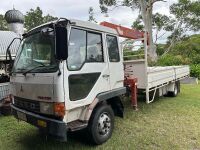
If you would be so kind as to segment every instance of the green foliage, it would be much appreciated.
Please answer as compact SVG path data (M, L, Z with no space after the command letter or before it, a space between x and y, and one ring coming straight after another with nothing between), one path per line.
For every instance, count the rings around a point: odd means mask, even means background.
M188 58L190 59L192 64L200 64L200 34L198 35L193 35L184 39L181 39L183 40L179 42L173 47L172 48L172 49L170 53L170 54L175 55L180 55L184 57L184 58Z
M157 32L163 30L167 31L171 31L175 29L174 28L175 23L174 19L172 19L165 15L159 14L161 13L155 13L157 14L153 14L152 19L152 24L153 28L157 30ZM144 30L144 26L142 20L142 16L140 15L139 14L137 18L133 23L132 28L139 30Z
M139 0L117 0L119 1L115 0L99 0L100 8L102 13L108 13L108 7L117 7L121 6L128 7L133 9L136 8L138 9L140 7L139 2Z
M140 15L139 14L137 18L133 23L132 28L135 29L142 31L144 30L144 25L142 21L142 16Z
M54 20L58 19L57 18L57 17L50 16L48 13L46 16L43 16L43 13L41 9L39 8L41 7L37 7L34 11L34 9L29 9L31 10L27 12L25 16L25 27L28 31L29 30L44 23Z
M171 51L167 54L159 58L157 63L156 65L166 66L177 65L190 65L191 72L191 76L198 77L200 80L200 34L198 35L193 35L189 37L182 38L181 41L180 41L173 46ZM162 52L162 48L166 46L164 46L161 48L160 49L161 45L159 47L158 45L157 53L158 53Z
M54 17L48 14L45 16L43 16L43 23L44 23L58 19L57 17Z
M190 65L190 75L194 77L198 77L196 78L200 79L200 64L192 64L194 65Z
M171 20L170 19L168 16L157 13L155 14L153 14L152 21L153 27L157 29L159 31L163 29L163 30L168 31L172 31L174 28L174 19L173 21Z
M170 6L170 12L175 18L174 27L175 25L173 32L172 30L172 34L168 37L168 43L172 43L170 44L172 45L176 42L181 40L188 32L186 31L199 31L200 29L200 1L198 0L193 0L195 1L189 0L179 0L178 3L174 3L174 4Z
M8 26L6 20L5 20L3 15L0 14L0 30L8 30Z
M179 22L180 23L187 28L190 28L188 29L196 31L200 30L200 1L198 0L194 1L188 0L179 0L178 3L176 3L170 6L170 11L176 18Z
M159 58L159 60L157 62L158 65L162 66L166 66L181 65L185 65L190 63L189 59L187 58L182 57L184 56L178 55L174 56L174 55L167 54Z
M25 27L28 31L29 30L43 23L42 11L38 6L35 10L33 9L29 9L31 10L27 12L25 18Z
M158 56L164 55L162 54L165 52L166 48L167 48L165 44L157 44L156 47L156 52Z

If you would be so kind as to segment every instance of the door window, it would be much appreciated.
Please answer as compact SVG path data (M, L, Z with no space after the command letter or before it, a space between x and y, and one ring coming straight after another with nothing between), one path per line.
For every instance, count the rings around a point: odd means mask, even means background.
M110 62L118 62L120 61L119 50L118 46L117 37L109 35L107 35L106 38L108 51L109 57Z
M103 54L102 37L100 33L96 33L83 30L79 29L72 28L71 31L69 42L68 55L68 59L67 61L69 70L78 70L82 67L84 63L91 62L103 62Z
M87 35L87 62L103 62L103 52L102 41L101 34L93 33L88 32Z
M67 64L68 62L68 69L71 70L79 70L85 61L86 55L86 31L72 28L71 31L69 42L68 55Z

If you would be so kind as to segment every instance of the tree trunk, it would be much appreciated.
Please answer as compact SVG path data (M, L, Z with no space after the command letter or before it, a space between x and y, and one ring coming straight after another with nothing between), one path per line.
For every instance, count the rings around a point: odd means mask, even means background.
M152 10L153 4L152 0L149 0L149 2L146 2L146 0L139 0L141 9L142 18L144 23L145 31L147 31L149 36L148 39L148 55L151 60L152 61L156 61L157 59L156 47L153 42L153 38L152 23Z

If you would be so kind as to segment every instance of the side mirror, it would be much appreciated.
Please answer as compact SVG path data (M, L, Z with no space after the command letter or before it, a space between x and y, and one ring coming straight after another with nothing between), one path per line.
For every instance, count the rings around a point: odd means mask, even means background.
M56 36L56 59L59 60L66 60L68 56L68 46L67 42L68 44L67 28L62 26L58 26L55 28Z
M11 72L13 66L14 60L12 60L12 57L10 48L15 41L16 43L16 40L19 40L19 46L20 44L22 39L17 37L18 38L14 38L11 42L7 48L6 53L6 64L9 64L7 65L9 66L5 65L7 66L5 69L6 73L7 71L10 72ZM18 46L17 48L19 48Z

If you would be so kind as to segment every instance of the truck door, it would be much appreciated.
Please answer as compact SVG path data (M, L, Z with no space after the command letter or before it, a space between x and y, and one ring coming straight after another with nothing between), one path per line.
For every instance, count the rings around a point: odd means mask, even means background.
M65 77L65 92L69 100L67 108L70 109L80 106L83 106L91 103L99 93L101 93L110 90L109 81L109 69L107 61L107 57L104 52L104 48L102 34L101 32L91 31L83 29L72 27L69 39L68 55L66 76Z
M123 66L123 60L121 54L119 50L119 44L117 36L107 34L106 37L106 41L108 57L109 70L110 78L110 86L111 90L117 88L119 88L123 86L124 75Z

